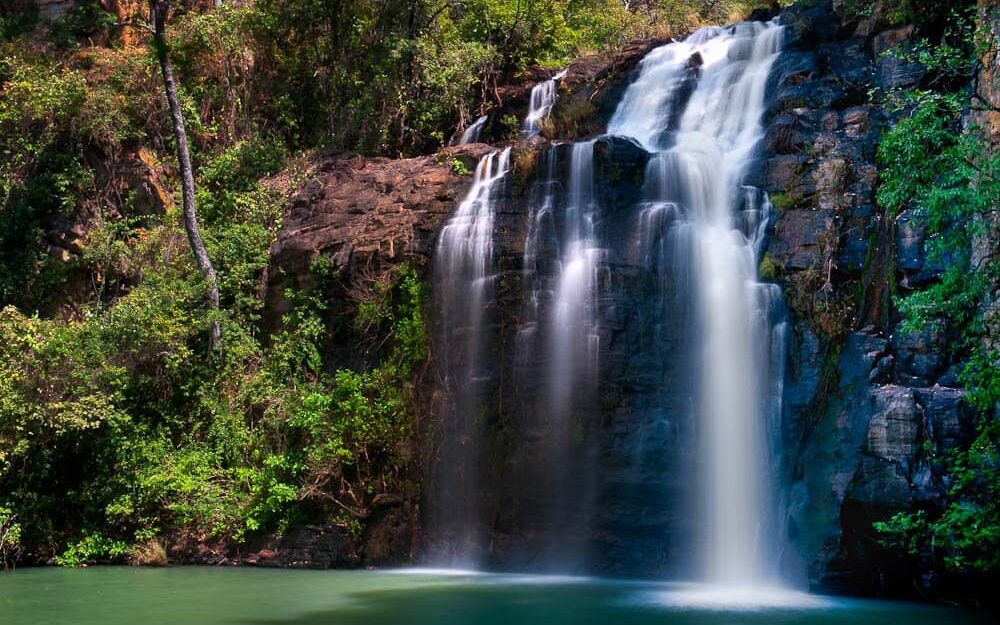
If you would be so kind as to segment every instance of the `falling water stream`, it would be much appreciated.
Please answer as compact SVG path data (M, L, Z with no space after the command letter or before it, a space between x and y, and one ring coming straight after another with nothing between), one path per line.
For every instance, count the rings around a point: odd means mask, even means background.
M771 412L772 343L782 340L771 319L781 296L773 286L757 282L758 255L766 225L768 204L762 194L742 185L742 179L762 132L764 91L769 71L780 50L781 28L774 24L746 23L723 29L703 29L686 41L665 46L646 56L637 81L630 86L609 126L609 133L632 136L654 154L648 165L646 179L647 215L665 211L671 217L663 222L687 242L690 282L698 321L700 352L696 354L699 383L696 400L700 501L695 503L700 529L696 538L700 578L714 583L743 584L767 582L772 576L774 519L768 446Z
M594 142L581 142L572 145L569 164L569 182L564 211L564 219L558 276L551 308L551 319L549 329L549 394L551 417L558 421L558 429L567 429L574 395L593 384L597 369L599 346L596 293L599 266L603 253L596 238L595 225L599 210L594 197L593 162Z
M470 189L452 217L444 226L436 249L434 270L437 287L440 334L444 336L441 360L442 383L452 400L447 412L449 416L441 445L436 488L438 518L431 523L450 536L448 543L440 545L436 559L450 565L467 567L477 565L485 532L478 513L480 480L478 465L482 424L476 416L484 396L484 385L489 383L489 363L485 357L485 308L492 292L494 274L493 235L497 194L508 172L511 149L486 154L478 163Z
M558 73L551 79L543 81L535 85L530 93L529 110L522 126L522 138L529 139L539 134L541 122L548 116L557 99L558 82L562 80L566 74L565 70Z
M763 131L761 124L767 76L780 48L781 28L772 24L754 23L700 31L686 41L661 48L644 59L639 79L630 87L609 126L609 132L632 136L654 153L647 170L647 197L652 204L677 208L675 225L691 243L690 273L699 323L697 418L700 456L698 482L703 496L697 507L701 530L697 536L701 578L715 583L761 583L770 577L768 562L774 559L772 536L774 527L767 444L770 392L769 368L772 338L771 310L775 300L773 287L757 282L757 255L766 222L767 200L742 186L742 177Z
M456 144L463 145L478 142L485 124L488 119L488 115L483 115L477 119L463 131Z

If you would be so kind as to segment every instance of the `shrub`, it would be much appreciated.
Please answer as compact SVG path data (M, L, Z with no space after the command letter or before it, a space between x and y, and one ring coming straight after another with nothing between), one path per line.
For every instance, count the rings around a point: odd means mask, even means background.
M130 563L139 566L166 566L168 563L168 558L165 546L161 539L151 538L146 541L133 547Z

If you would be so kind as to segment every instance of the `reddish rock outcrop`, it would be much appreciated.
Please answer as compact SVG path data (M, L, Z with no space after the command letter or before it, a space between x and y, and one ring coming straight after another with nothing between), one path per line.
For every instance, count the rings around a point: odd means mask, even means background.
M289 308L283 292L288 287L301 288L310 282L310 264L321 255L328 256L347 279L360 268L374 269L408 259L423 263L431 252L440 226L450 215L470 184L479 159L493 148L482 143L446 149L435 155L399 160L348 155L316 154L310 161L308 178L291 197L285 212L282 230L271 249L271 261L265 280L265 299L272 328Z

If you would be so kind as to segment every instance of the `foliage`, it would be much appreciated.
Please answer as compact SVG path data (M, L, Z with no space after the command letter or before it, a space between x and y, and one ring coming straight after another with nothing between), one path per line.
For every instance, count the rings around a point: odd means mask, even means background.
M0 42L15 38L30 32L34 29L38 21L38 7L36 3L29 3L28 6L19 11L12 11L8 14L0 15Z
M765 254L761 259L758 270L758 274L761 280L770 282L776 279L779 271L778 266L770 254Z
M781 211L791 210L795 208L795 200L787 194L783 193L777 193L769 196L769 201L774 208Z
M111 539L95 534L86 534L83 538L70 544L64 552L55 558L55 564L66 567L76 567L95 562L115 562L123 560L130 552L129 546L123 542Z
M68 544L56 561L70 567L93 561L122 561L132 554L132 545L176 528L225 540L241 540L247 531L277 530L331 507L361 518L374 495L396 486L407 461L398 451L413 429L412 380L426 354L422 286L415 271L404 267L385 279L379 301L361 312L370 334L388 333L382 340L393 346L381 364L369 370L342 369L326 374L317 347L326 331L321 315L326 305L320 291L290 294L294 305L283 329L266 348L246 333L246 321L231 307L225 328L229 350L220 362L198 363L206 312L198 297L197 273L190 268L162 267L107 309L95 309L84 321L70 322L26 317L9 306L0 315L0 489L18 511L25 545Z
M468 166L461 160L456 158L451 160L451 169L454 174L460 176L465 176L469 175L470 171Z
M141 96L125 95L143 69L142 63L120 62L115 53L108 60L100 56L101 71L107 71L107 80L96 87L89 84L84 72L55 62L21 42L5 44L0 60L0 195L4 198L0 219L0 303L13 303L29 311L45 309L48 300L65 279L69 268L58 260L58 249L46 244L45 238L54 223L73 221L111 192L117 181L105 179L99 184L92 160L104 154L112 164L123 143L145 135L134 120L152 113Z
M936 24L945 19L951 10L957 5L963 4L967 6L975 3L970 0L961 0L957 2L942 2L938 0L886 0L881 3L873 3L869 0L844 0L841 11L849 19L869 19L876 18L890 26L906 24L914 24L919 26Z
M97 0L77 0L65 15L52 24L49 31L49 37L53 43L60 47L75 47L81 40L90 39L102 33L114 25L117 21L115 16L104 9Z

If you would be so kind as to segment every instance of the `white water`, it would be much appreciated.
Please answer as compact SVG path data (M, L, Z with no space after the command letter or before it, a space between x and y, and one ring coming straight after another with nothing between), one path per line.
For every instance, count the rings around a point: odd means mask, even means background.
M665 606L683 610L697 610L731 612L752 612L777 609L788 610L809 610L834 608L836 604L829 598L775 586L749 585L671 584L667 589L648 592L641 595L640 603Z
M506 175L509 169L510 147L500 152L493 152L482 158L477 166L472 185L453 216L444 227L439 239L436 260L451 282L447 291L451 293L462 292L461 307L465 309L463 319L447 319L446 324L467 322L472 326L476 326L483 307L485 290L492 275L493 251L493 228L495 215L494 188ZM445 310L445 313L461 313L462 311Z
M483 128L488 118L487 114L480 117L467 128L465 130L459 139L456 145L463 145L478 142Z
M549 147L539 163L529 202L529 224L525 242L522 274L528 298L517 337L517 348L523 363L539 359L541 374L534 421L544 445L540 460L545 468L544 484L533 485L541 493L535 513L540 524L535 530L539 565L547 571L578 571L587 565L585 545L594 504L591 479L595 462L581 442L587 428L598 378L598 354L600 347L598 303L598 278L607 253L600 245L595 223L601 213L594 194L594 141Z
M557 97L557 83L566 75L566 70L562 70L551 79L536 84L532 89L530 96L529 111L522 125L522 138L529 139L539 134L541 122L547 117L556 101Z
M774 286L758 284L757 265L769 204L740 184L752 152L761 137L765 82L780 48L781 28L773 24L741 24L725 29L704 29L685 41L658 48L642 61L640 77L630 86L609 125L609 133L632 136L654 154L647 168L647 205L641 214L640 230L677 213L674 237L686 240L679 248L690 249L689 272L700 328L699 340L697 409L699 445L697 555L701 579L735 587L772 581L774 519L767 435L774 415L769 396L775 385L769 369L781 332L773 332L772 309L781 297Z

